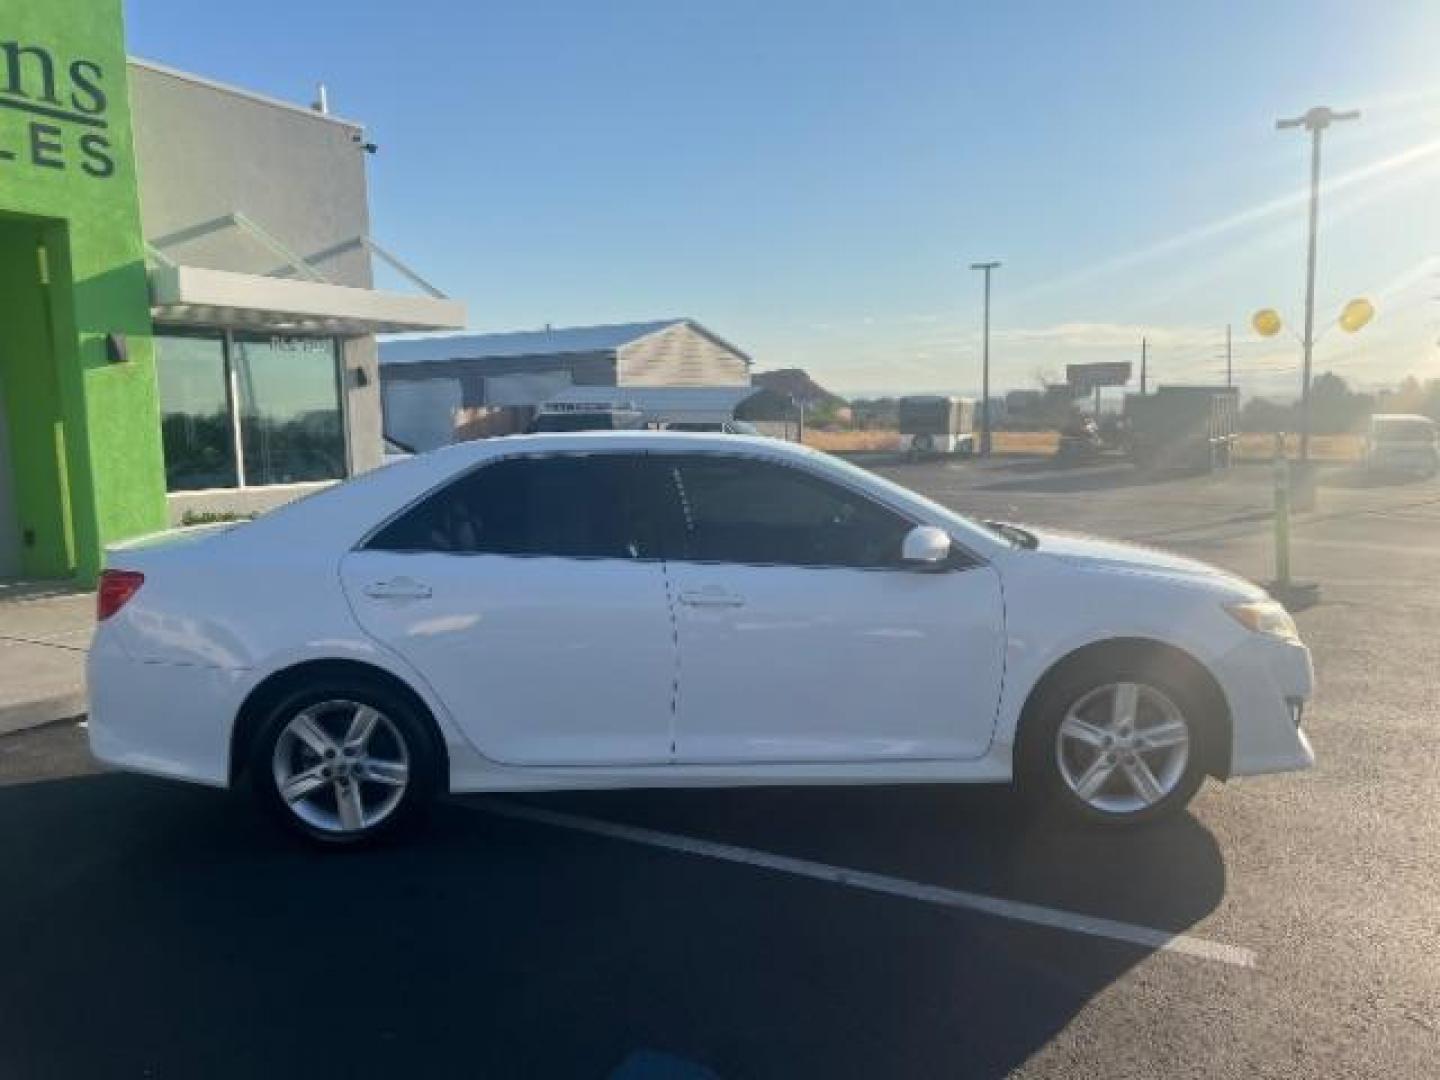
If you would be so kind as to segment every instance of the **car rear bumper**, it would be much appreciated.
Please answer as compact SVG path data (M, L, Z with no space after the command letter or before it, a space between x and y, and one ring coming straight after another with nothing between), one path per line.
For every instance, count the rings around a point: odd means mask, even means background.
M91 753L100 762L125 770L219 786L228 785L230 732L246 672L193 665L139 662L126 655L101 632L92 648L88 664L89 697L88 734Z
M1302 726L1304 706L1313 693L1314 679L1310 653L1303 645L1256 635L1220 658L1213 667L1231 708L1232 742L1229 776L1243 776L1304 769L1314 765L1314 753Z

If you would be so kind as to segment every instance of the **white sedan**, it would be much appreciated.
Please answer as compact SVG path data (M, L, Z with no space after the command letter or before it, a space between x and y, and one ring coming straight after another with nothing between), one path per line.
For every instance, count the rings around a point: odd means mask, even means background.
M1201 563L1138 547L969 519L842 461L775 440L647 432L519 436L466 444L395 463L241 525L164 534L111 549L99 593L99 622L89 661L91 749L100 760L125 769L222 787L249 786L286 822L311 838L343 845L401 830L441 792L715 785L1016 781L1027 797L1066 816L1109 825L1147 821L1182 809L1208 774L1219 778L1304 768L1314 761L1299 718L1312 687L1311 659L1287 613L1255 586Z

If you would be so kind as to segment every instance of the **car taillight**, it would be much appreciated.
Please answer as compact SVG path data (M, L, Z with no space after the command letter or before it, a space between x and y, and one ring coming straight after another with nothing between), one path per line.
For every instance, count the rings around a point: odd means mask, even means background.
M145 581L143 573L126 570L105 570L101 573L97 594L97 621L103 621L118 612L138 591Z

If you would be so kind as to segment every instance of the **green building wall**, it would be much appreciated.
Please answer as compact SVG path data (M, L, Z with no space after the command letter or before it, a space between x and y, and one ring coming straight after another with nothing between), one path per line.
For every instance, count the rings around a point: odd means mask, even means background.
M37 576L74 576L84 583L96 579L105 542L165 527L166 507L158 405L120 0L0 0L0 314L16 328L0 325L1 374L10 432L17 515L27 541L22 548L22 571ZM117 364L107 357L107 335L123 335L129 358Z

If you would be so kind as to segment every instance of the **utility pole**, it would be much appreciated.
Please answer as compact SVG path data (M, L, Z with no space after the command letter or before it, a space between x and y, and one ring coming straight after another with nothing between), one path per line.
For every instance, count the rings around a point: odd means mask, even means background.
M1145 395L1147 391L1147 371L1148 349L1148 339L1142 336L1142 350L1140 370L1140 392L1141 396Z
M1232 341L1232 328L1231 324L1227 323L1226 330L1226 384L1227 388L1233 387L1233 364Z
M991 272L1002 264L998 261L971 264L971 270L982 270L984 274L984 299L982 361L982 396L980 404L980 415L981 431L979 452L982 457L989 457L991 452L990 383L990 316Z
M1310 195L1309 205L1302 386L1298 459L1303 469L1308 463L1311 428L1311 381L1314 334L1314 298L1322 134L1331 123L1359 119L1359 110L1339 112L1319 105L1299 117L1277 120L1276 129L1282 130L1304 127L1311 135Z

